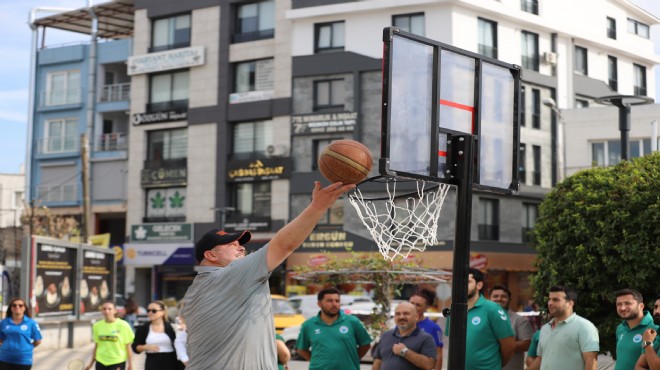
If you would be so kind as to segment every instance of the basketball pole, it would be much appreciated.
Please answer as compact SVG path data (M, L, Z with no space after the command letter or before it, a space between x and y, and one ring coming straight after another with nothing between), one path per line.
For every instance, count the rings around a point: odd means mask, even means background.
M450 314L451 320L451 328L448 357L448 369L455 370L464 369L466 356L467 309L468 291L468 278L470 251L471 221L473 170L475 139L473 135L458 135L451 138L451 147L452 165L457 165L455 174L457 189L457 209L453 263L452 301Z

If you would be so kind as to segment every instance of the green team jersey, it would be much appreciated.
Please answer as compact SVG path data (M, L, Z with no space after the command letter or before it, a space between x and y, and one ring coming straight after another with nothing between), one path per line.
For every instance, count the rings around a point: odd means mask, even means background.
M355 316L345 314L340 312L338 318L329 326L320 318L320 314L305 321L302 326L296 345L300 349L311 351L309 370L359 370L360 364L357 350L359 346L370 345L371 338L362 324Z
M125 321L117 318L114 322L109 323L104 320L98 321L93 326L93 338L96 345L96 353L95 360L100 363L107 366L122 363L127 361L127 346L133 342L134 338L134 334L129 324Z
M499 339L515 336L507 312L502 307L495 303L486 299L481 294L474 306L468 310L466 341L466 353L465 370L501 370L502 366L502 362ZM450 318L448 318L447 325L447 332L451 341L450 326Z
M653 323L653 318L649 312L646 312L639 325L633 328L629 328L628 323L625 319L616 329L616 361L615 370L623 370L634 369L635 365L641 354L645 354L641 346L642 342L642 334L646 329L651 328L657 331L659 327Z

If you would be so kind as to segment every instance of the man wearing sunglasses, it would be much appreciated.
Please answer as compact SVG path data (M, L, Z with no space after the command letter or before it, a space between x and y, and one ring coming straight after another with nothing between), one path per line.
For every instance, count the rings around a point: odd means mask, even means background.
M277 370L277 358L271 299L268 281L271 272L302 244L311 233L318 222L341 195L356 187L351 184L334 183L322 189L320 182L315 182L311 203L294 219L277 232L268 244L246 257L244 245L252 238L249 231L231 234L218 229L207 232L195 245L196 258L199 263L198 274L184 297L183 316L187 325L189 363L185 370L213 369L221 366L225 369L254 369Z

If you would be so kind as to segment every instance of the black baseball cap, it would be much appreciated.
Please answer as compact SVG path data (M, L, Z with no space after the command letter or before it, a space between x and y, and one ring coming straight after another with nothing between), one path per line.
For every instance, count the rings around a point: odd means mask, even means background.
M240 245L245 245L251 239L251 235L250 231L245 231L234 233L228 233L219 229L213 229L202 236L195 245L195 251L196 259L198 263L202 261L204 257L204 252L210 250L219 245L223 245L231 243L238 240Z

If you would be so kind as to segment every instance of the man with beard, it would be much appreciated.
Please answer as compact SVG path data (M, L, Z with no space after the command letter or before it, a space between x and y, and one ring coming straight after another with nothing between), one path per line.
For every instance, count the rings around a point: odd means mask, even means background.
M415 306L418 318L417 326L425 332L433 337L436 348L436 362L434 370L441 370L442 368L443 352L442 331L439 325L424 315L428 308L434 303L436 295L432 291L421 289L412 294L409 302Z
M577 293L572 289L557 285L550 288L549 293L548 310L553 319L541 328L540 338L536 358L528 370L546 370L567 369L576 370L580 369L597 370L597 356L599 349L599 340L598 331L594 325L586 319L581 317L574 312L574 306L577 300Z
M516 312L509 309L511 296L510 290L505 285L495 285L490 292L490 300L498 304L507 311L515 336L515 342L514 353L509 363L504 366L502 370L523 370L525 365L524 354L529 348L534 332L527 318L520 316Z
M479 270L470 267L468 271L468 310L466 340L466 351L465 370L499 370L510 361L515 349L514 333L507 313L497 304L484 298L481 293L484 288L484 274ZM451 316L447 323L447 332L451 341L450 326Z
M354 316L345 314L340 309L340 292L334 288L322 289L318 294L318 304L320 311L318 315L307 320L302 324L299 336L296 343L298 354L310 362L309 370L359 370L361 358L366 354L370 347L371 338L359 319Z
M642 341L643 353L637 361L635 369L643 369L660 370L660 360L658 347L660 344L657 340L660 340L657 336L657 329L647 328L642 335ZM660 325L660 295L658 295L655 300L653 316L655 325Z
M642 335L645 330L649 328L656 330L658 328L653 322L653 318L649 312L644 312L644 307L642 294L636 290L628 289L623 289L616 292L616 307L617 313L623 320L616 330L616 364L614 370L632 370L639 358L644 352L642 345Z
M380 341L374 352L374 361L372 367L373 370L405 370L432 369L436 360L436 347L433 338L422 330L417 327L418 316L415 306L407 302L402 302L395 308L395 318L396 328L382 334Z

